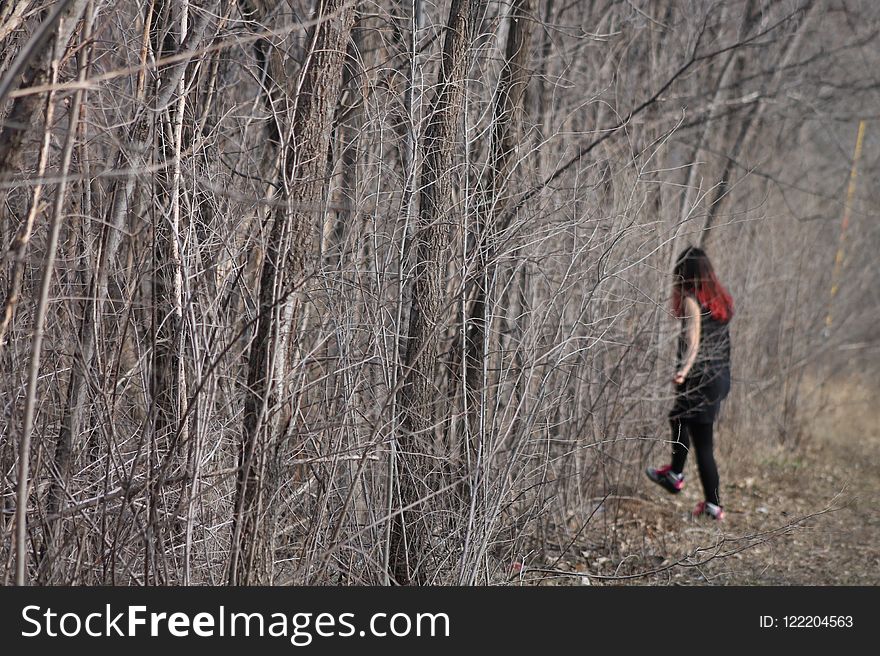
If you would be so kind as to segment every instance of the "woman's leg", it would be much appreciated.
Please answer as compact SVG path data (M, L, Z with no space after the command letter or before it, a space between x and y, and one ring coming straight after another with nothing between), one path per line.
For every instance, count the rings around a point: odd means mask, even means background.
M690 446L690 441L688 435L688 431L684 421L676 418L670 417L670 425L672 433L672 456L671 471L678 475L682 474Z
M719 476L713 452L713 423L706 423L689 421L687 425L696 453L698 467L701 480L704 489L706 501L721 506L719 494Z

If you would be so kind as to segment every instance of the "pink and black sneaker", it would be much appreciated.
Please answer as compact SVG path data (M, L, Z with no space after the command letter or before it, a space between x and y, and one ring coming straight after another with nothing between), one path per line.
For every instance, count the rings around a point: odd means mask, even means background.
M671 464L660 468L646 468L646 474L650 479L671 493L676 494L680 492L684 485L684 475L672 472Z
M703 501L698 503L693 512L693 516L696 517L707 516L714 520L723 520L725 515L722 507L710 502Z

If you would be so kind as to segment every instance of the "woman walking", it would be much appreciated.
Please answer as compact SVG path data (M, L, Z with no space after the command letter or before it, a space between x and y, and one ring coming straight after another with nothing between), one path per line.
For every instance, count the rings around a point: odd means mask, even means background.
M693 444L705 499L694 509L694 515L720 520L725 517L719 494L719 476L713 452L713 427L723 399L727 396L730 386L730 342L728 326L733 314L733 302L729 293L720 282L706 253L698 247L689 247L681 253L674 269L673 310L682 323L678 344L677 369L673 378L676 389L676 399L669 416L673 443L671 464L658 468L647 468L646 473L650 479L672 493L679 493L684 485L684 468L688 452Z

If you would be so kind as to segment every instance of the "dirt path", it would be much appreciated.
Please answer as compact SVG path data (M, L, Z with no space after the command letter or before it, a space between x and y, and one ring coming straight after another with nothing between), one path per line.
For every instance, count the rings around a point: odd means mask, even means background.
M761 479L743 497L744 513L742 517L734 515L725 532L738 532L772 527L788 518L796 518L828 508L834 509L798 524L796 529L764 546L741 554L742 567L733 571L723 582L741 584L880 585L880 397L863 383L842 385L830 391L831 407L810 426L811 439L801 453L770 452L759 472ZM763 520L755 516L764 510Z
M555 567L568 573L534 572L534 584L569 584L794 585L880 585L880 394L872 384L851 382L828 388L829 410L812 422L806 444L798 449L766 448L749 463L722 463L722 499L726 502L727 518L721 523L690 518L690 511L701 497L696 471L689 462L690 485L679 495L672 496L648 483L629 497L608 501L602 511L613 518L611 539L601 546L583 544L557 561Z

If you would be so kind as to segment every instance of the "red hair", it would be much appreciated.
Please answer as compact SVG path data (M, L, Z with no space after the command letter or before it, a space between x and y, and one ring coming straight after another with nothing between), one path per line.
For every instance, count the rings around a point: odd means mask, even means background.
M702 249L692 247L685 250L678 260L675 271L677 280L673 290L672 306L675 316L683 317L683 296L688 293L695 296L700 306L708 310L712 318L726 324L732 317L734 313L732 296L718 279L708 257Z

